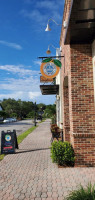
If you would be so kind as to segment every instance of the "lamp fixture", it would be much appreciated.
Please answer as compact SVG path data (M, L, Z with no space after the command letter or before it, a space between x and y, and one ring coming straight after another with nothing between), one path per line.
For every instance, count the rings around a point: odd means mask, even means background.
M51 54L50 47L50 46L57 50L58 49L59 49L58 47L57 49L54 45L50 44L49 46L48 44L48 48L46 52L47 54ZM61 48L60 46L60 51L61 53Z
M48 23L47 26L45 30L46 31L51 31L51 29Z
M47 26L45 30L46 31L51 31L51 29L49 25L49 22L52 21L57 25L60 26L63 24L58 24L56 21L51 18L48 20Z
M47 26L45 30L46 31L51 31L51 29L49 25L49 22L52 21L57 25L59 26L63 26L65 29L67 26L67 22L65 21L64 20L63 24L59 24L54 20L51 18L48 20Z
M50 47L51 45L54 49L58 49L53 45L51 44L47 46L49 47L48 48L46 52L47 54L51 54Z

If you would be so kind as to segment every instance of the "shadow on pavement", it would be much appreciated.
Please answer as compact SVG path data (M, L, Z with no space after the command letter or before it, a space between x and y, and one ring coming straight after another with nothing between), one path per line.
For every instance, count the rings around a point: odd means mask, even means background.
M45 148L33 149L29 150L19 149L19 151L14 154L17 154L24 153L36 151L47 150L51 149L50 148L49 146L49 148ZM21 150L23 151L20 151Z
M0 124L0 127L7 127L15 125L34 125L34 123L27 123L15 122L11 122L13 123Z

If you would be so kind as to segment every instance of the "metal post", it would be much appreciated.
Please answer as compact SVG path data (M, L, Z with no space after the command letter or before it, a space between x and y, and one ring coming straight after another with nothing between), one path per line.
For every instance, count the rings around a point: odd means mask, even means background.
M62 143L63 141L63 128L61 133L62 135Z
M36 103L35 101L34 108L34 126L36 126Z

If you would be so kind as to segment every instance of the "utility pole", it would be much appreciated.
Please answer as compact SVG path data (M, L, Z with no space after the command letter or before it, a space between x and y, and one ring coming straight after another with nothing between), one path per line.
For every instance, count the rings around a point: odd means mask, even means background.
M34 126L36 126L36 103L35 101L34 108Z

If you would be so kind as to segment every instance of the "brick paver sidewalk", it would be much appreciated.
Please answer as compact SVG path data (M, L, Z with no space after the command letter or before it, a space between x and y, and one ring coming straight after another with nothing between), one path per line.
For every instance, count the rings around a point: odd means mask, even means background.
M50 130L50 122L51 121L47 120L46 121L42 123L19 145L19 149L16 154L9 155L5 156L4 160L0 162L0 200L46 200L44 199L51 200L63 200L64 198L70 191L76 189L81 183L84 187L85 186L90 182L95 183L95 168L58 168L57 164L52 163L50 156L50 148L49 150L50 144L51 135Z

